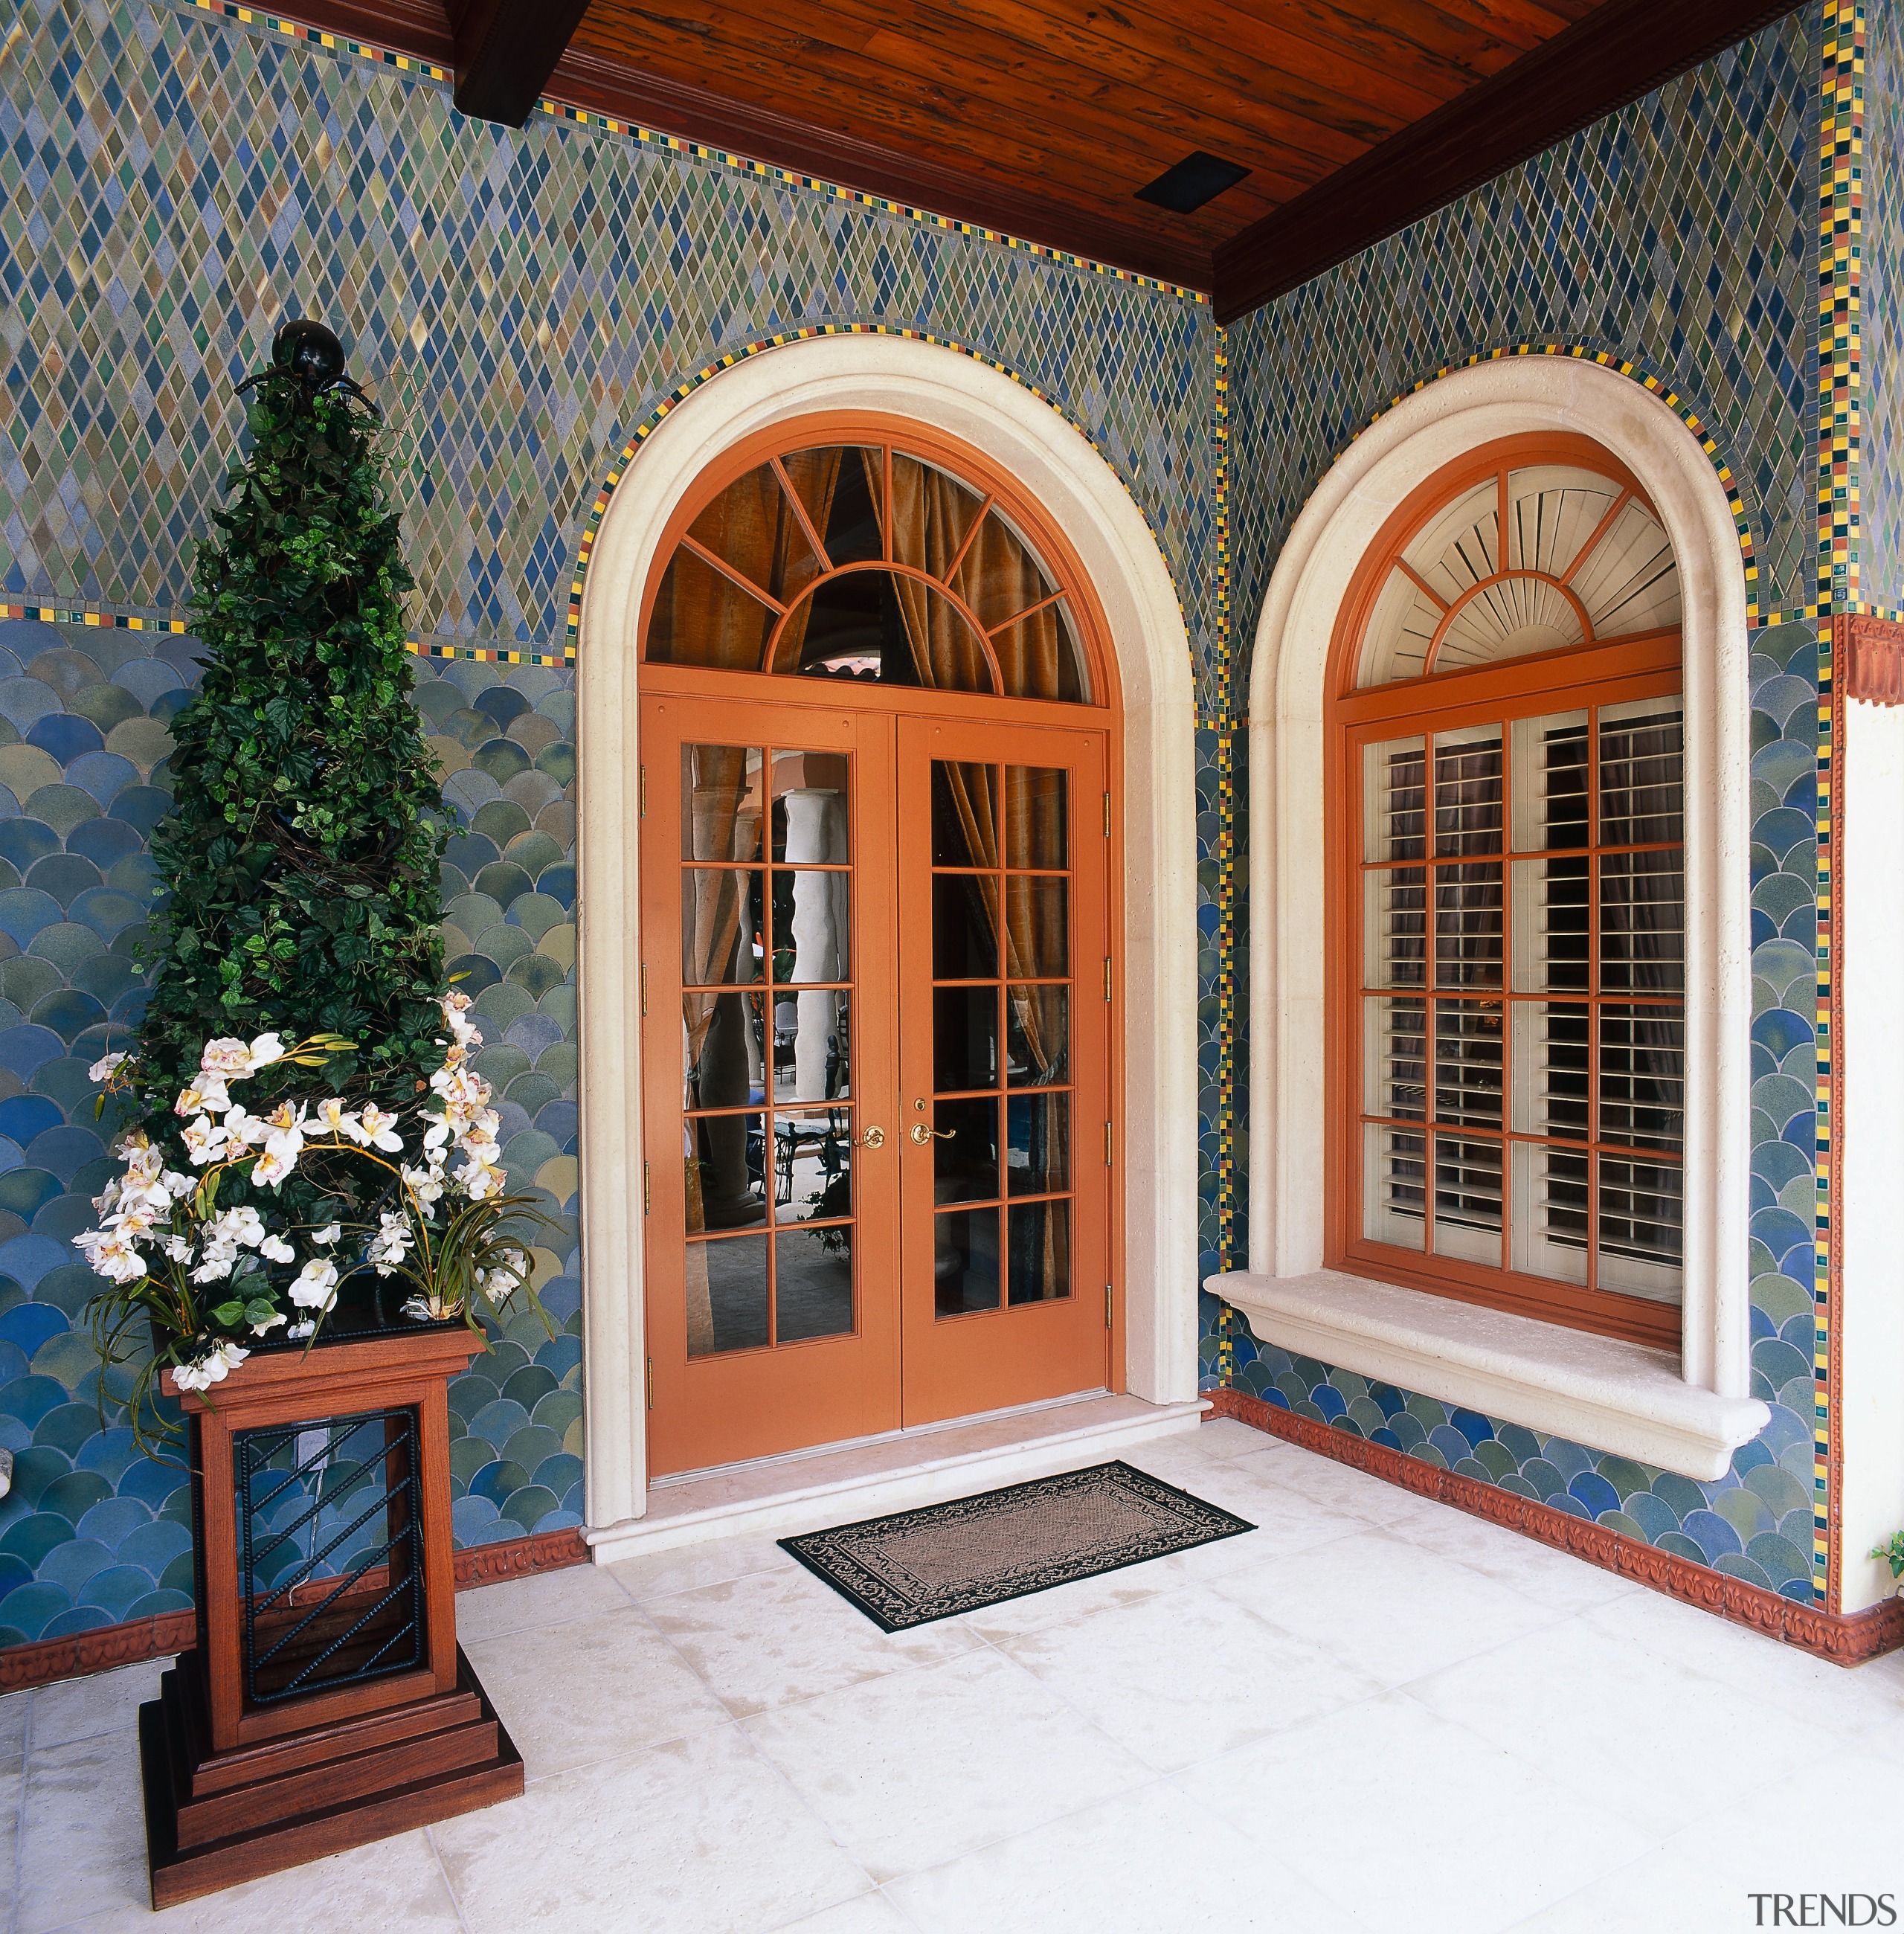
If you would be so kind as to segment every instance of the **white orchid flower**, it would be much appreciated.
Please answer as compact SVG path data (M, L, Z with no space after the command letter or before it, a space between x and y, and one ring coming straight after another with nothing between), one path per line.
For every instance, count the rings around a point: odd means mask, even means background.
M285 1052L280 1035L275 1032L267 1032L255 1038L249 1045L249 1066L247 1072L253 1072L281 1060Z
M366 1246L366 1255L381 1276L392 1274L396 1266L401 1264L415 1240L406 1216L387 1210L381 1214L381 1228Z
M236 1104L226 1113L222 1129L228 1143L227 1154L234 1159L243 1155L254 1143L261 1143L270 1131L261 1119L248 1113L242 1104Z
M245 1041L233 1038L218 1038L207 1043L201 1055L200 1071L204 1074L227 1080L249 1075L253 1069L251 1049Z
M261 1337L267 1335L273 1328L288 1324L288 1316L282 1312L276 1312L261 1321L252 1323L250 1326L253 1336Z
M128 1059L125 1053L110 1053L92 1065L88 1071L89 1080L95 1083L107 1082Z
M201 1166L215 1161L224 1152L227 1143L227 1130L212 1125L208 1117L200 1115L197 1120L189 1124L181 1131L181 1138L192 1163Z
M173 1234L163 1239L162 1246L167 1258L175 1264L182 1264L189 1260L193 1247L191 1237Z
M251 1351L234 1342L227 1340L219 1343L194 1364L182 1366L174 1371L174 1381L182 1389L201 1391L224 1379L230 1372L247 1359Z
M116 1176L109 1178L101 1194L92 1200L96 1213L103 1218L111 1213L118 1203L121 1191L120 1180Z
M285 1333L288 1339L302 1339L309 1337L315 1333L317 1326L315 1319L307 1318L289 1326Z
M175 1200L192 1192L196 1185L191 1176L172 1170L167 1170L160 1178L162 1185Z
M296 1252L293 1246L280 1236L273 1234L267 1237L259 1245L260 1253L270 1261L281 1264L288 1264L295 1260Z
M95 1273L121 1285L131 1282L147 1273L147 1264L128 1238L116 1229L89 1232L76 1240Z
M340 1098L331 1097L317 1102L312 1114L312 1122L333 1136L355 1138L347 1104Z
M324 1259L313 1259L307 1262L288 1290L291 1301L300 1308L327 1311L333 1304L339 1273L334 1264Z
M353 1137L363 1145L392 1152L402 1152L404 1144L394 1129L399 1116L380 1110L372 1103L366 1104L360 1115L360 1125Z
M327 1246L335 1244L342 1235L342 1225L333 1222L314 1233L311 1239L317 1245Z
M245 1204L219 1213L212 1223L212 1239L255 1248L264 1240L267 1229L256 1207Z
M441 1169L433 1167L420 1169L405 1165L399 1170L404 1183L421 1206L426 1209L433 1206L444 1192Z
M279 1149L268 1148L256 1157L251 1171L252 1181L278 1188L294 1171L296 1165L295 1157L288 1155Z

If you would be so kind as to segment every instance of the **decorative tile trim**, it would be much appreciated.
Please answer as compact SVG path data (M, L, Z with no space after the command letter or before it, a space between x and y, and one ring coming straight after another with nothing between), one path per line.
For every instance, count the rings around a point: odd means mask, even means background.
M1842 910L1836 885L1836 858L1843 850L1844 727L1836 676L1851 628L1850 620L1836 617L1820 628L1817 825L1817 969L1815 1019L1817 1125L1815 1225L1814 1588L1829 1613L1840 1608L1842 1553L1840 1538L1842 1445L1831 1409L1836 1392L1842 1387L1842 1252L1835 1234L1841 1219L1841 1191L1835 1127L1842 1116L1843 1053L1836 1038L1836 965L1842 947Z
M990 228L667 134L547 97L538 101L537 111L551 119L648 146L662 148L773 184L816 193L828 200L870 209L947 233L991 243L1019 253L1207 307L1211 300L1207 294ZM414 56L320 30L224 0L189 0L194 11L387 66L441 85L454 86L451 71Z
M1553 342L1527 342L1478 351L1459 363L1451 363L1417 381L1409 391L1395 396L1356 433L1357 438L1409 396L1460 370L1488 362L1529 356L1565 357L1594 362L1640 383L1671 407L1699 441L1725 490L1739 540L1748 595L1747 623L1753 628L1785 622L1794 614L1760 611L1755 547L1746 510L1734 474L1721 455L1717 438L1663 379L1635 362L1578 345ZM1815 615L1809 606L1804 616Z
M1904 1601L1893 1597L1857 1615L1822 1611L1550 1507L1275 1406L1233 1388L1207 1390L1213 1416L1230 1417L1441 1503L1447 1504L1827 1660L1848 1667L1904 1647Z
M1862 390L1860 299L1861 273L1865 8L1861 0L1826 0L1821 74L1821 106L1819 203L1819 315L1817 601L1821 614L1855 607L1860 590L1859 470Z
M1834 621L1834 662L1837 673L1836 688L1842 698L1889 706L1904 704L1904 623L1866 615L1842 616Z
M257 10L230 3L230 0L189 0L194 11L377 63L437 83L453 86L455 77L450 70L417 57L313 28Z
M1217 802L1218 1103L1217 1201L1219 1267L1232 1269L1236 1192L1234 1091L1237 1005L1235 723L1230 596L1228 332L1220 327L1216 330L1214 407L1213 423L1215 553L1213 592L1216 678L1221 709L1216 722L1216 769ZM1234 1365L1227 1325L1219 1356L1219 1371L1226 1381Z
M643 444L667 416L709 379L754 356L800 341L829 336L878 336L921 342L954 351L1008 378L1056 411L1104 457L1158 541L1167 571L1171 570L1168 553L1152 521L1119 468L1082 421L1059 400L1003 362L966 344L924 331L887 324L854 323L820 324L780 333L743 345L697 371L664 397L625 442L597 495L580 539L568 613L564 657L547 661L574 664L579 642L583 594L594 545L611 497ZM1172 571L1173 587L1189 631L1188 614Z
M184 1610L99 1628L67 1637L0 1648L0 1695L174 1655L194 1643L197 1613ZM455 1553L456 1583L458 1591L587 1562L589 1553L580 1529L568 1529L459 1550Z

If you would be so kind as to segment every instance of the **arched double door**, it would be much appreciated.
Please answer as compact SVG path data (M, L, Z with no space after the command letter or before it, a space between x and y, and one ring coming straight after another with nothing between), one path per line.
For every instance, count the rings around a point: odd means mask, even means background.
M711 468L675 518L643 615L641 723L642 955L650 1469L664 1475L1109 1387L1115 1309L1114 697L1088 589L1060 538L972 451L884 418L835 417L785 426Z

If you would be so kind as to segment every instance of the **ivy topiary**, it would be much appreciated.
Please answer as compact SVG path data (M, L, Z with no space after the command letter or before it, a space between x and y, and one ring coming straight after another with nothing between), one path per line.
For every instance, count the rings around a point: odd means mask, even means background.
M332 1093L401 1107L442 1062L439 860L445 835L441 796L411 693L402 600L413 582L400 556L399 519L386 499L375 413L341 377L342 354L327 332L295 324L279 333L273 368L250 380L249 450L227 477L230 501L197 556L192 611L209 655L200 692L172 721L176 803L150 842L165 896L147 945L155 971L133 1077L143 1106L163 1110L195 1073L208 1039L279 1033L287 1042L327 1033L357 1044L327 1067Z

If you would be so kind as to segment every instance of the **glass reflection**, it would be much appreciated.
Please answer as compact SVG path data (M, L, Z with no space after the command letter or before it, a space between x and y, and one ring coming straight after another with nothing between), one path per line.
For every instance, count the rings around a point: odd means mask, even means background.
M998 1208L943 1213L935 1217L935 1306L936 1315L941 1318L999 1308L1001 1299Z
M932 863L935 866L987 869L997 866L997 770L983 764L934 760L931 769Z
M853 1128L849 1110L839 1109L776 1113L773 1123L776 1219L782 1224L825 1221L849 1217L852 1212L851 1176Z
M1014 1095L1007 1101L1007 1173L1009 1192L1014 1195L1053 1193L1066 1190L1069 1185L1069 1095Z
M996 1087L998 1062L997 1021L998 991L996 986L935 989L933 996L935 1092L940 1094Z
M764 978L760 918L762 897L762 875L752 869L687 867L682 870L682 979L684 987L751 984Z
M1062 987L1011 987L1007 991L1007 1063L1008 1085L1013 1088L1059 1084L1068 1080L1068 990Z
M1070 1295L1069 1201L1061 1200L1012 1205L1008 1211L1009 1252L1009 1301L1013 1306L1062 1299Z
M687 1243L685 1256L688 1354L691 1358L766 1345L769 1339L768 1237L761 1234Z
M691 1234L743 1227L766 1220L767 1206L764 1176L764 1116L760 1113L749 1113L691 1117L685 1125L686 1228Z
M682 857L687 861L751 863L760 859L761 749L755 748L690 743L681 746Z
M996 875L940 874L933 877L933 975L935 979L996 978L999 972L997 929L998 883Z
M844 1225L807 1231L782 1228L775 1237L776 1340L784 1344L850 1333L854 1327L851 1227Z
M1010 868L1062 870L1068 866L1067 798L1068 774L1065 770L1008 766L1004 769L1006 803L1006 864Z
M935 1200L940 1203L995 1199L999 1192L997 1140L998 1103L992 1096L974 1099L937 1101L931 1116L932 1125L940 1135L950 1137L934 1142Z

